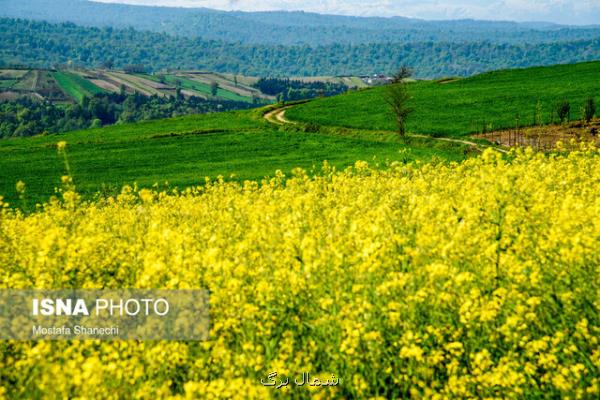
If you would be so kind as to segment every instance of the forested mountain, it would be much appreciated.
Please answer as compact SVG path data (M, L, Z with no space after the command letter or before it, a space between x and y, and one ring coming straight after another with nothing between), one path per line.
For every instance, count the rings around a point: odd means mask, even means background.
M552 43L502 44L490 42L425 42L360 44L356 45L342 44L315 46L302 45L290 46L254 45L171 36L163 33L142 32L131 29L97 28L82 27L69 23L56 24L10 19L0 19L0 64L7 66L18 64L37 67L50 67L57 64L71 63L75 65L94 67L110 60L116 68L131 64L143 64L150 70L169 68L196 69L261 76L357 75L394 72L400 65L409 65L415 69L418 77L463 76L495 69L596 60L600 58L600 36L594 39Z
M85 26L124 28L131 27L137 29L205 39L256 44L278 44L282 45L303 44L313 45L374 43L438 42L488 41L494 43L528 44L562 41L587 40L600 36L600 27L570 27L551 24L478 21L469 20L453 21L428 21L398 17L390 18L371 18L325 15L301 12L228 12L206 9L196 9L138 6L118 4L109 4L80 0L0 0L0 17L6 17L41 20L52 22L71 22Z

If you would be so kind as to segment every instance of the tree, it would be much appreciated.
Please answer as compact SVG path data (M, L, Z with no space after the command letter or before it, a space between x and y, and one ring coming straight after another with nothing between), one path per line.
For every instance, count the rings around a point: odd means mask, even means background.
M542 126L543 124L543 113L542 104L540 100L538 99L535 110L534 119L534 125L538 126Z
M107 59L102 63L102 67L106 69L111 70L114 68L114 63L115 65L114 59L110 58L108 59Z
M128 64L130 65L125 65L123 68L125 73L131 74L140 73L145 73L146 71L146 67L142 64Z
M409 107L408 103L411 98L408 91L407 84L408 86L407 79L412 76L412 71L406 67L402 67L394 76L391 84L387 85L384 94L384 100L389 105L390 109L394 116L400 136L404 136L406 133L406 123L409 116L414 110Z
M596 112L596 107L595 102L593 97L590 97L585 101L583 109L584 118L585 122L589 124L594 117Z
M406 79L409 79L413 74L413 70L406 66L402 66L399 71L394 74L392 78L392 83L395 84L400 83L404 83Z
M218 82L212 81L210 85L211 95L214 97L216 97L218 92L219 86Z
M556 111L558 116L561 123L564 123L570 115L571 107L570 103L566 100L564 100L557 103L556 107Z

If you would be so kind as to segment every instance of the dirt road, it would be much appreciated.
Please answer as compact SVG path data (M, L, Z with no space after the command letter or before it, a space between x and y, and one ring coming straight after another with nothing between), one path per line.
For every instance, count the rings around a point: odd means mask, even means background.
M281 126L289 124L294 125L299 122L291 121L285 117L286 111L301 104L295 104L280 107L266 113L262 116L269 122ZM466 140L441 137L435 137L419 134L408 134L409 137L421 138L442 141L461 144L470 146L480 151L484 148L493 147L497 150L503 153L507 153L507 151L497 147L484 145Z

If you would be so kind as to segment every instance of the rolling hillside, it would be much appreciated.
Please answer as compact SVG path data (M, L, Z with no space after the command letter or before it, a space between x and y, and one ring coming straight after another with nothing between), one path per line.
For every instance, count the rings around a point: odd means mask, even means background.
M298 166L310 169L326 160L339 169L352 164L358 159L383 164L387 161L434 160L461 160L473 152L473 144L462 139L437 140L433 138L412 136L401 140L394 132L393 122L381 100L382 88L372 88L294 106L287 111L286 118L292 121L302 121L308 124L268 122L263 117L266 109L199 115L107 127L70 133L0 141L0 192L11 201L16 201L15 183L20 180L25 181L28 197L32 203L49 198L64 172L64 161L56 153L56 143L62 140L68 141L68 155L76 185L81 192L89 196L98 191L113 193L125 183L147 186L168 181L170 185L180 187L201 184L206 176L214 178L220 175L227 179L256 180L280 170L289 173ZM600 63L586 63L577 65L495 72L457 81L431 82L418 82L411 85L416 112L409 125L411 133L424 133L440 136L461 136L478 131L483 121L490 127L513 126L516 113L521 114L520 124L529 124L538 101L543 105L545 121L551 121L551 106L559 99L569 99L573 105L572 118L578 118L578 107L586 97L600 93Z
M47 199L60 184L60 177L65 174L64 161L57 154L56 143L62 140L68 141L67 153L77 189L88 196L99 191L113 195L124 184L137 184L146 187L167 182L172 186L183 187L202 184L205 177L215 178L220 175L228 179L259 180L266 176L272 176L277 168L289 174L294 167L319 168L325 159L339 169L352 164L357 160L369 160L373 162L420 160L428 161L435 157L447 160L462 160L466 153L466 146L421 139L401 141L393 134L381 133L347 132L343 134L310 132L276 127L264 121L260 112L244 111L191 116L115 126L66 134L4 140L0 141L0 194L12 202L18 201L14 185L20 180L26 183L29 206Z
M581 106L586 98L593 97L600 102L600 62L574 64L549 67L499 71L483 74L468 79L417 82L409 86L412 98L412 106L415 110L408 123L409 132L441 136L458 136L499 129L533 124L538 102L542 111L542 118L545 123L556 122L555 106L558 101L565 100L571 102L571 119L579 119ZM394 130L395 126L383 98L385 88L380 87L351 93L333 98L321 99L294 108L285 113L288 118L308 123L363 129Z

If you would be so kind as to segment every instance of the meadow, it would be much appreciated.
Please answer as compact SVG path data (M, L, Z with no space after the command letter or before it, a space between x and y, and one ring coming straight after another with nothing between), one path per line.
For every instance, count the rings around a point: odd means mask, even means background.
M296 168L291 174L278 173L262 182L212 182L180 191L125 188L117 195L91 202L83 201L66 175L57 198L29 215L0 204L0 288L205 288L210 290L211 334L206 342L164 341L39 341L0 341L0 398L263 399L519 398L536 399L556 398L591 399L600 396L599 240L600 236L600 151L584 149L547 156L527 149L505 156L491 149L461 163L406 164L398 161L383 171L362 160L337 173L326 164L317 175ZM260 383L273 371L293 382L303 371L324 381L336 377L340 384L327 387L305 386L265 387ZM76 159L78 144L50 147L58 158Z
M440 136L460 136L494 130L527 126L534 124L538 101L541 109L541 122L546 123L559 121L553 109L558 101L566 100L571 103L571 119L577 119L581 117L580 109L585 99L592 96L600 103L600 62L490 72L465 79L433 81L420 81L409 86L414 110L407 124L408 132ZM363 129L395 130L394 122L383 99L385 88L380 87L350 93L332 98L320 99L295 108L285 113L289 119L325 125Z
M64 162L56 153L56 143L65 139L69 144L71 170L79 191L89 197L98 192L113 194L126 184L150 187L157 183L183 188L203 182L206 177L215 178L220 175L233 180L259 180L274 173L278 169L289 173L294 167L317 168L326 160L340 169L362 159L384 164L388 161L413 161L418 159L425 162L435 159L457 161L464 159L468 153L467 147L459 144L443 143L418 138L401 140L391 133L346 132L342 134L307 132L291 127L276 127L264 121L260 110L198 115L114 126L65 134L0 140L0 193L13 205L31 207L50 198L65 172ZM27 185L26 202L19 201L15 186L20 180Z
M64 172L62 161L55 156L54 147L58 141L65 140L69 143L74 178L81 193L89 197L98 192L113 193L123 185L136 183L142 187L150 187L156 183L183 188L220 175L233 180L259 180L279 169L288 173L295 167L310 169L326 160L340 169L360 159L385 165L389 161L439 160L460 161L470 154L470 146L415 137L402 139L395 136L393 121L382 99L383 88L372 88L329 98L317 99L286 110L286 118L304 123L279 127L268 123L262 119L263 110L197 115L132 124L126 124L59 135L0 141L0 194L13 204L18 197L15 186L18 181L26 183L29 208L52 195ZM520 125L530 123L538 103L543 104L545 122L551 121L551 106L564 97L572 102L572 118L578 118L578 103L600 91L600 63L584 63L575 65L493 72L466 79L434 82L418 82L410 85L415 111L408 123L409 132L441 136L460 137L480 130L484 119L488 129L514 126L516 111L521 115ZM56 73L71 79L79 75ZM80 93L86 89L82 86L72 87ZM80 81L72 79L73 86Z

